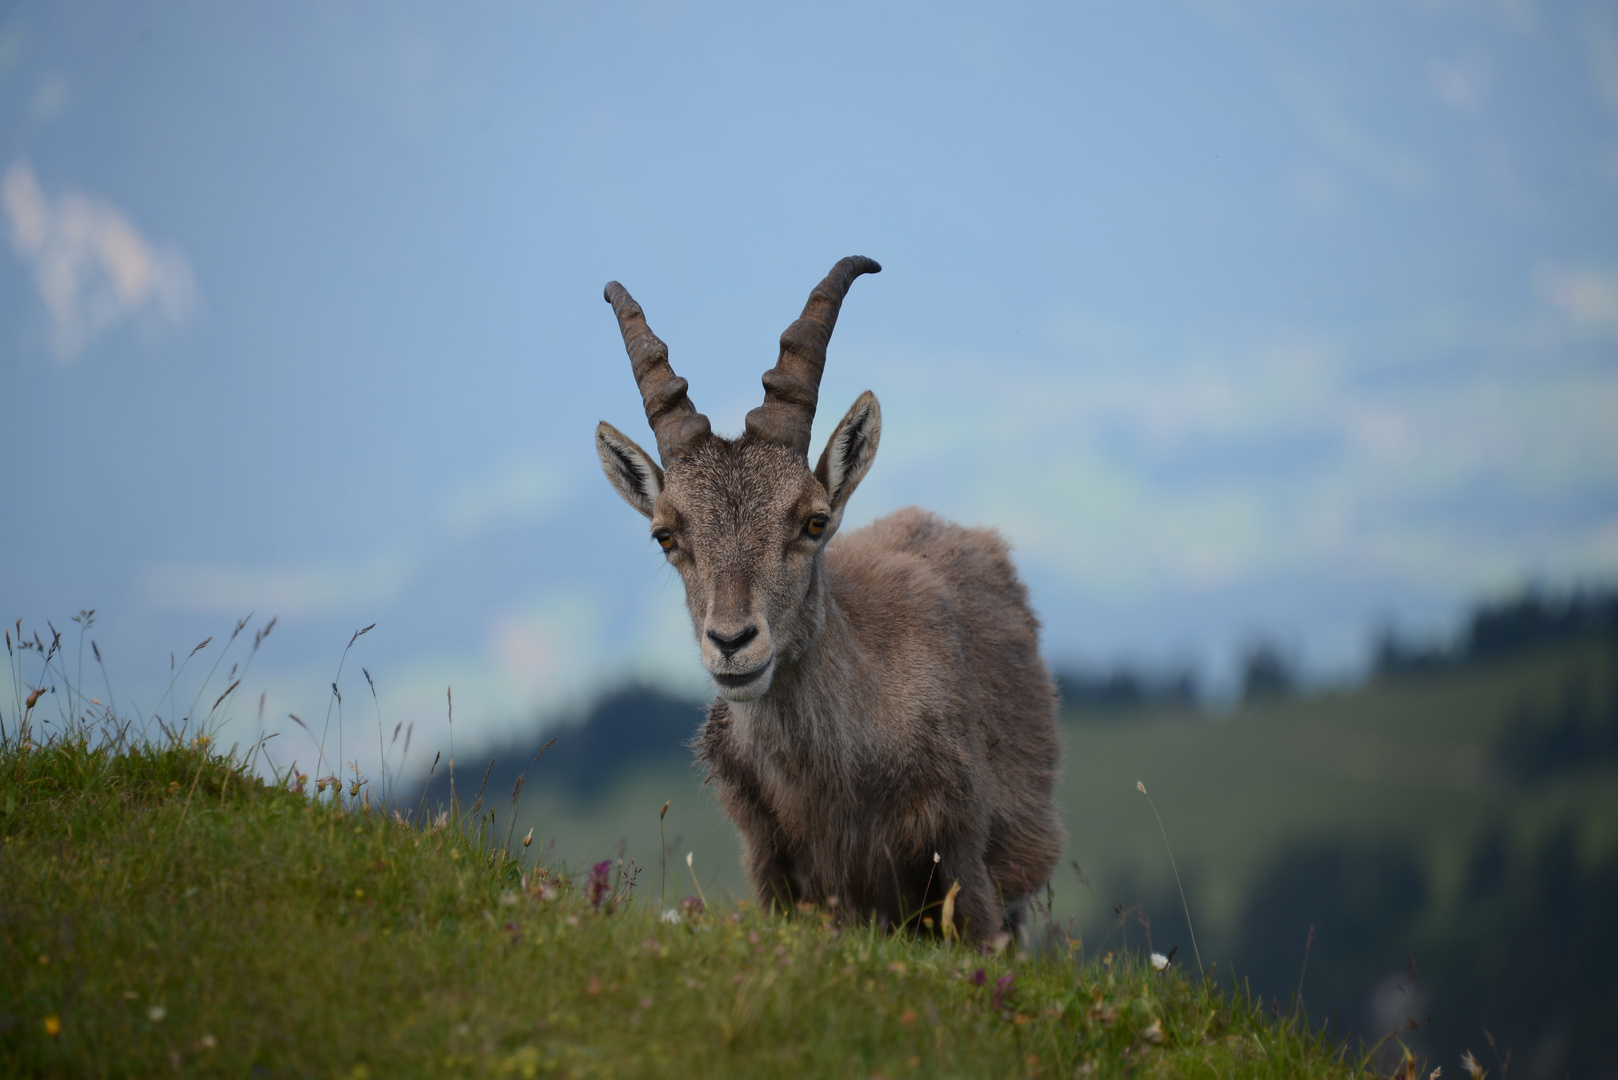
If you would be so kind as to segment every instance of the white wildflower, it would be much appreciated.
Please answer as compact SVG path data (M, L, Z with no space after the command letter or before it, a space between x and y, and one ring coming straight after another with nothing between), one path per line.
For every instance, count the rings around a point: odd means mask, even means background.
M1153 952L1150 957L1151 962L1153 969L1160 972L1166 970L1170 962L1167 956L1159 953Z

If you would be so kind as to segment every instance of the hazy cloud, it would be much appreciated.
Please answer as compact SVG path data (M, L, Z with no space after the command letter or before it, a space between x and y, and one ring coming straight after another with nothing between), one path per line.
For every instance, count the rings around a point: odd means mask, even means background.
M1490 67L1483 58L1473 55L1455 59L1434 59L1428 65L1428 79L1433 91L1443 103L1458 111L1474 112L1486 99L1492 81Z
M32 120L41 125L47 124L66 114L73 105L73 86L64 76L57 74L45 78L36 88L30 99L29 112Z
M1291 192L1296 201L1313 209L1327 211L1340 209L1345 201L1341 183L1331 171L1313 162L1295 165L1289 172L1288 180Z
M353 97L384 115L396 132L411 137L424 137L433 133L464 99L465 89L452 69L439 33L399 10L375 27L369 27L354 47L340 59L340 77Z
M415 560L396 554L371 559L358 566L328 566L279 570L216 565L164 564L150 568L145 576L148 601L159 610L239 616L250 609L284 616L350 614L357 608L379 605L396 598L415 575Z
M1618 276L1597 270L1547 266L1535 273L1535 284L1540 294L1575 325L1589 328L1618 329Z
M554 467L536 458L513 461L462 487L451 495L445 505L444 514L446 529L454 539L465 540L481 535L496 527L530 520L557 505L566 491L566 483Z
M1317 146L1343 163L1391 188L1406 191L1424 190L1430 182L1430 173L1426 164L1416 155L1379 138L1358 123L1333 99L1327 87L1297 73L1282 76L1282 84L1306 130Z
M19 29L14 25L0 29L0 80L6 80L17 66L23 52L23 38Z
M193 275L184 256L172 248L154 246L118 208L90 194L69 190L52 199L42 189L30 164L24 159L13 164L0 185L0 195L10 226L13 251L30 266L52 322L54 348L60 360L71 361L98 335L125 321L144 315L176 328L185 325L197 307L198 297Z
M866 482L881 499L938 503L946 513L1000 525L1025 554L1088 594L1127 596L1224 587L1286 573L1322 577L1346 571L1467 591L1502 586L1521 573L1584 574L1618 572L1617 522L1591 502L1618 483L1618 375L1576 343L1589 327L1618 326L1618 280L1602 273L1561 269L1542 272L1538 285L1567 321L1494 325L1471 321L1428 344L1408 327L1373 339L1175 340L1073 320L1058 330L1060 361L1043 362L1027 357L962 357L941 378L938 358L917 361L947 393L929 393L925 381L891 415L883 450L888 465ZM961 442L961 430L1019 431L1017 440ZM1448 365L1457 352L1474 358L1463 372Z
M1587 52L1593 86L1597 99L1614 115L1618 115L1618 30L1610 13L1605 7L1592 5L1583 36Z

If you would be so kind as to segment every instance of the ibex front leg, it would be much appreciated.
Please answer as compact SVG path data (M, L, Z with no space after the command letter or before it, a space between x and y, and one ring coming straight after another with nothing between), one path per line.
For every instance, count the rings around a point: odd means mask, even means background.
M953 904L953 924L964 940L973 942L991 939L1001 931L1003 919L998 896L977 845L959 844L945 844L942 848L933 894L928 900L929 914L939 921L942 912L936 905L943 900L952 884L959 883L960 889Z
M761 909L791 913L800 897L790 858L775 839L773 827L766 821L760 820L742 828L744 869Z

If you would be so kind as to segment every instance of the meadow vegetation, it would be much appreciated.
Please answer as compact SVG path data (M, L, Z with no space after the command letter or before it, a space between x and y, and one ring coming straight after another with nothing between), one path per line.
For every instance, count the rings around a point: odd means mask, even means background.
M1180 897L1153 813L1134 785L1144 780L1168 827L1203 956L1284 1010L1301 988L1306 1008L1355 1046L1396 1027L1416 1053L1453 1075L1467 1050L1486 1056L1491 1072L1522 1076L1598 1075L1618 1067L1618 1046L1606 1035L1618 1001L1618 804L1618 599L1611 593L1561 599L1525 597L1480 609L1454 644L1413 643L1385 635L1372 676L1354 685L1300 688L1295 678L1256 678L1250 694L1220 710L1198 704L1177 674L1126 678L1113 671L1067 681L1073 695L1063 710L1064 778L1059 791L1070 842L1048 903L1056 924L1094 955L1109 950L1192 950ZM619 845L643 863L695 851L709 896L743 892L732 832L702 788L683 743L698 719L697 708L640 690L611 697L586 722L545 732L558 740L529 776L515 829L535 828L553 853L576 862ZM491 755L505 791L531 761L537 745L517 745ZM629 731L636 755L612 768L603 749L611 734ZM663 837L654 809L672 798Z
M371 798L362 779L309 789L300 773L259 779L254 748L223 750L187 720L148 736L73 687L58 663L56 723L43 735L39 694L25 684L0 736L0 1050L0 1073L10 1076L247 1075L252 1076L752 1076L778 1072L815 1076L1160 1076L1351 1077L1366 1075L1368 1057L1335 1043L1299 1010L1280 1009L1186 970L1184 954L1161 966L1142 951L1088 948L1047 921L1039 945L972 951L950 940L892 935L811 909L783 918L731 900L664 891L664 868L617 857L575 867L545 860L482 809L399 804Z

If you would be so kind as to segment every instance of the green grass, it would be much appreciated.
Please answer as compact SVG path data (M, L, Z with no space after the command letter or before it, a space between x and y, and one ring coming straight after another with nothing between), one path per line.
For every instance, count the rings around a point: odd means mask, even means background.
M1070 840L1067 857L1083 865L1105 903L1172 891L1173 881L1154 818L1133 784L1143 780L1163 813L1204 943L1225 938L1254 881L1283 850L1329 837L1362 844L1393 837L1417 851L1434 898L1434 917L1447 918L1462 889L1465 867L1458 862L1484 831L1504 821L1518 847L1532 850L1547 832L1575 820L1581 849L1592 859L1618 848L1618 786L1609 767L1571 773L1530 784L1513 781L1493 752L1495 741L1520 710L1554 712L1567 685L1585 679L1599 689L1611 678L1610 645L1591 643L1539 652L1502 664L1414 678L1377 681L1345 691L1249 705L1220 720L1170 714L1106 724L1068 718L1062 799ZM1067 893L1077 902L1077 881L1068 870ZM1066 909L1084 916L1083 902Z
M559 865L540 871L488 850L454 823L432 830L259 782L238 760L193 740L117 750L78 734L29 748L14 738L0 748L0 1075L14 1076L222 1075L281 1076L755 1076L778 1072L830 1076L1358 1076L1361 1068L1317 1031L1183 975L1178 963L1160 975L1125 953L1084 957L1076 942L1048 953L986 955L947 943L916 942L857 926L839 928L817 911L781 918L730 901L670 924L650 901L655 864L630 888L622 873L600 905Z
M1603 696L1614 693L1609 645L1585 643L1541 651L1499 665L1372 683L1337 692L1248 704L1219 719L1192 712L1153 712L1104 719L1071 712L1063 714L1064 774L1058 792L1070 841L1054 878L1054 914L1096 935L1118 900L1129 906L1149 896L1176 895L1171 867L1151 809L1134 785L1144 781L1162 814L1185 884L1200 943L1222 960L1238 959L1221 952L1257 879L1290 847L1329 838L1368 844L1392 836L1416 849L1435 899L1433 918L1451 919L1465 882L1462 858L1485 831L1503 822L1516 849L1529 851L1567 821L1577 822L1579 846L1591 862L1618 848L1618 785L1607 767L1521 784L1502 774L1492 746L1521 708L1553 713L1567 685L1584 678ZM580 802L531 784L524 790L515 831L533 828L560 857L574 861L600 858L624 845L628 856L656 866L659 855L658 808L671 799L665 833L672 868L693 850L699 878L708 890L746 896L735 835L683 751L675 759L628 772L598 798ZM1176 897L1173 921L1156 929L1162 941L1190 946ZM487 801L505 815L510 792L490 793ZM568 751L565 733L550 753L563 761ZM1071 868L1081 865L1092 887L1086 888Z
M1614 1006L1612 919L1602 912L1618 874L1618 763L1601 756L1536 775L1521 774L1503 737L1520 721L1554 725L1576 687L1588 690L1594 714L1613 716L1618 677L1611 641L1581 640L1548 646L1497 662L1370 682L1353 688L1246 704L1217 717L1187 712L1063 716L1064 778L1058 791L1070 842L1053 878L1055 922L1085 938L1089 953L1145 945L1138 918L1112 916L1142 906L1159 951L1178 943L1182 962L1190 962L1191 942L1164 842L1136 780L1147 784L1172 842L1204 961L1253 980L1254 991L1289 1004L1303 973L1303 1001L1318 1017L1338 1017L1346 1034L1376 1038L1390 1025L1386 994L1401 994L1413 957L1420 970L1409 1013L1423 1028L1406 1036L1417 1051L1453 1072L1463 1049L1485 1052L1490 1035L1522 1060L1561 1061L1576 1074L1612 1067L1601 1014ZM529 782L516 823L518 836L531 827L563 858L580 862L620 850L657 870L659 806L672 799L666 826L671 877L689 851L708 894L744 895L736 838L682 751L668 761L628 771L597 797L580 800ZM570 747L565 732L548 754L563 763ZM504 815L509 791L489 796ZM1310 927L1318 930L1303 971Z

